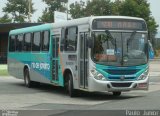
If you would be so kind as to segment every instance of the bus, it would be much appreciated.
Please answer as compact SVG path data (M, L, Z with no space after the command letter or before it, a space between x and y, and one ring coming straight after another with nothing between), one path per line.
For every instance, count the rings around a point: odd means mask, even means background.
M146 22L141 18L122 16L93 16L54 23L44 24L37 26L30 27L19 29L11 30L9 34L8 63L8 70L9 74L15 77L20 79L24 79L24 82L27 87L31 87L38 83L44 83L58 86L65 87L70 97L76 96L78 90L86 91L91 92L111 92L115 96L120 96L122 92L134 90L148 90L149 83L148 74L148 32Z

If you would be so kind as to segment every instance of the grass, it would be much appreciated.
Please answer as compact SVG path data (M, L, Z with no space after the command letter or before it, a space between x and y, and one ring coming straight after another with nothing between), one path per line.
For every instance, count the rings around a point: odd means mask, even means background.
M8 76L9 75L7 69L7 65L0 65L0 76Z
M0 76L8 76L9 75L7 69L2 69L4 70L0 70Z

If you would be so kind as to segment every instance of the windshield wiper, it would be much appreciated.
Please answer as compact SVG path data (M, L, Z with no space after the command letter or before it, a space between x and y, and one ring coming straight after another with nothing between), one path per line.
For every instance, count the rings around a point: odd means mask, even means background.
M116 46L116 39L114 38L113 37L109 31L107 30L105 30L105 32L110 39L111 39L111 43Z

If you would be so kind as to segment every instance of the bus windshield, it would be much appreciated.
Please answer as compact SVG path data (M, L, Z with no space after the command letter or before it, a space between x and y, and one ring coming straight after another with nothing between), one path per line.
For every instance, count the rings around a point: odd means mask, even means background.
M132 32L110 32L108 31L104 32L100 32L96 31L98 32L93 32L94 44L94 46L92 50L92 60L96 63L105 65L116 66L135 66L139 65L146 64L148 60L147 54L147 33L142 33L134 31Z

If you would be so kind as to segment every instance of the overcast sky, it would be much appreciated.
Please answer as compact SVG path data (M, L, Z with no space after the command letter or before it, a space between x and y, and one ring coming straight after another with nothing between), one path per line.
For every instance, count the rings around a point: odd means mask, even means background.
M158 25L159 24L160 26L160 12L159 14L160 8L160 0L148 0L149 4L150 2L150 6L152 14L152 15L155 19ZM40 17L42 15L42 11L45 9L45 5L42 1L41 3L42 0L32 0L34 3L34 7L36 10L37 11L33 14L32 19L33 23L35 21L36 22L39 16ZM2 9L4 6L5 8L5 2L6 4L7 0L1 0L0 7L0 17L3 16ZM79 1L81 0L69 0L70 4L72 2ZM159 30L160 32L160 28L159 26Z

